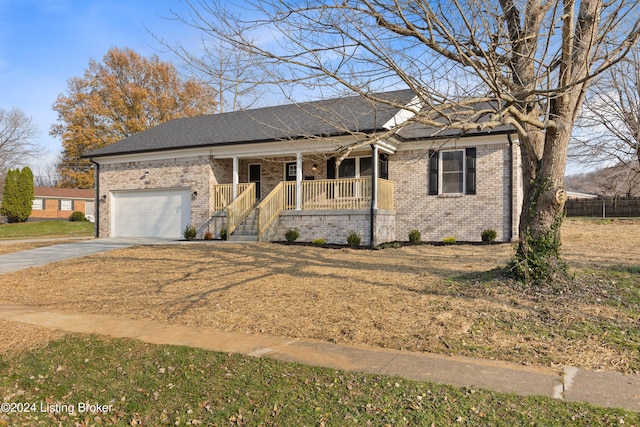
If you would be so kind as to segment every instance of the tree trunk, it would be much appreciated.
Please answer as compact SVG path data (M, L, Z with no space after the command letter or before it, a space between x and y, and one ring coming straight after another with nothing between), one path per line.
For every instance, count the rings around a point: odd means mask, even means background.
M563 282L568 278L567 267L560 254L560 229L564 216L564 208L566 196L563 186L567 152L571 130L569 128L549 129L542 135L534 133L525 138L522 150L524 181L524 201L519 230L520 238L514 259L510 263L509 268L516 278L528 284L541 285L545 283ZM530 141L543 138L543 153L525 147L540 147L540 141L536 144Z

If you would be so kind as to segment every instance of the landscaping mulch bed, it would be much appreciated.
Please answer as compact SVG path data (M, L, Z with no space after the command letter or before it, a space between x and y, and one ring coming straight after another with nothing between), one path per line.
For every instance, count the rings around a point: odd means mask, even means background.
M0 293L7 300L59 310L111 314L125 317L211 327L231 331L277 335L496 359L531 365L568 366L636 372L640 367L637 350L640 338L623 330L640 330L639 307L611 304L611 298L618 298L619 282L639 284L637 249L640 245L640 221L601 222L568 220L563 227L564 252L578 276L569 288L533 291L503 277L500 270L513 254L513 245L411 245L381 250L328 249L304 245L248 244L200 244L134 247L0 276ZM607 271L617 272L613 279Z

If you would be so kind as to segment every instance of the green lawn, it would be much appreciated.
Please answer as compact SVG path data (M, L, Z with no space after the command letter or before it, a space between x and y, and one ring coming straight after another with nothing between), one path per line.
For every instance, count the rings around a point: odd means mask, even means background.
M0 239L24 239L35 238L58 237L90 237L94 235L94 224L87 221L41 221L37 222L32 222L5 224L0 225Z
M354 373L175 346L156 346L129 339L109 339L90 336L67 336L43 349L0 359L0 393L8 404L21 404L19 412L0 413L0 425L138 425L335 426L387 425L396 426L525 426L623 426L640 425L640 413L595 407L587 404L568 403L544 397L524 397L472 388L460 388L389 377Z

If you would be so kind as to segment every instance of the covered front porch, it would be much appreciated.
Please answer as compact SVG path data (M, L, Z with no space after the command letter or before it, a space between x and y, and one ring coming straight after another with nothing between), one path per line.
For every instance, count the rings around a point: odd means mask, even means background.
M371 177L284 181L279 182L276 187L258 201L255 182L246 183L216 184L213 189L213 210L225 213L226 220L225 235L228 240L243 223L250 217L253 223L250 227L258 241L276 239L279 217L283 212L300 213L297 218L305 218L306 228L310 227L314 220L325 221L328 216L345 215L368 216L378 211L394 211L394 182L381 178L374 179ZM356 224L343 224L356 229ZM315 237L327 237L321 235Z

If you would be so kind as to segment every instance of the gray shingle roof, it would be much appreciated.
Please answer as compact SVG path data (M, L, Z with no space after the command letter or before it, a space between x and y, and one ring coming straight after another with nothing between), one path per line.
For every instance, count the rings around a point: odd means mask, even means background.
M400 110L385 104L374 105L371 101L360 96L351 96L342 98L233 112L176 119L164 123L87 154L82 157L96 157L187 148L207 147L295 139L313 136L340 135L355 132L367 133L382 129L383 125ZM401 90L376 95L385 99L393 100L401 104L407 104L414 96L411 90Z

